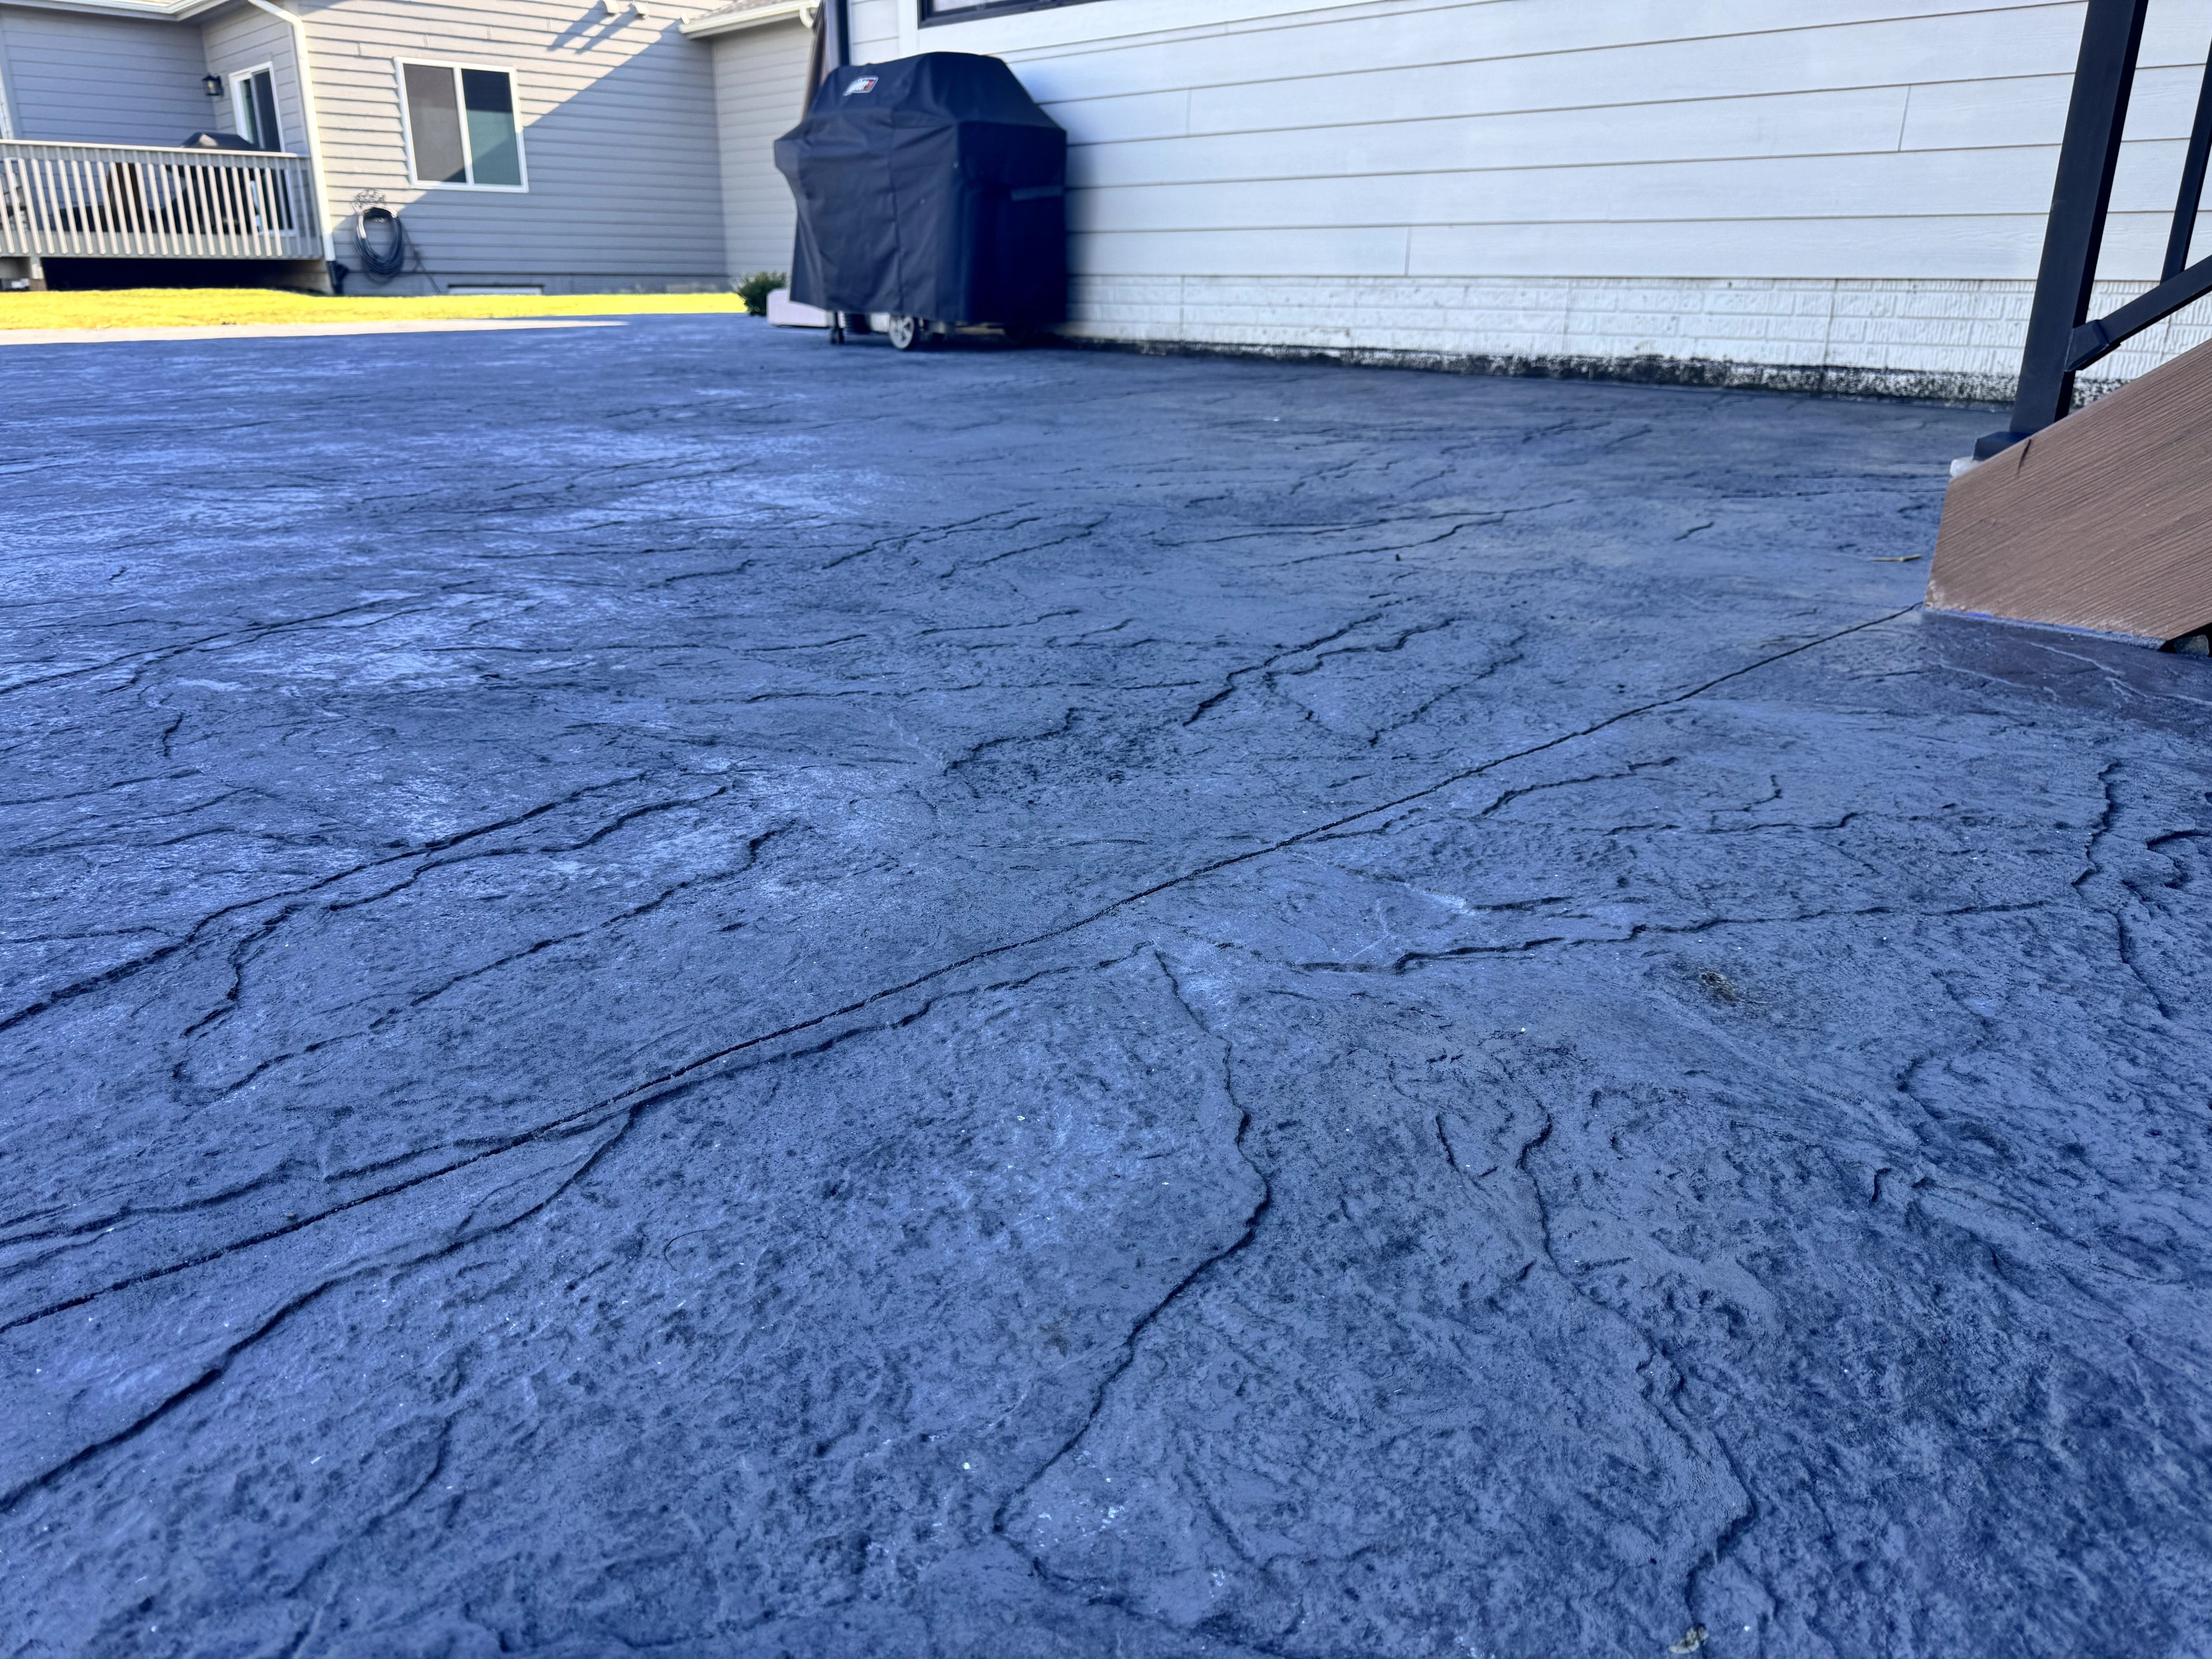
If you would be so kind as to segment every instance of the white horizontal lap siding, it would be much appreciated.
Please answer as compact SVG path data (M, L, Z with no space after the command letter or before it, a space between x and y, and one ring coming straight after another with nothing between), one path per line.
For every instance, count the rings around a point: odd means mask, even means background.
M1735 0L1387 0L1327 7L1280 0L1092 0L1092 3L907 32L913 48L999 53L1071 134L1071 245L1079 325L1108 334L1249 342L1274 326L1285 342L1473 353L1605 338L1680 354L1817 363L1838 352L1985 374L2014 351L2039 252L2085 7L2066 3L1797 0L1784 9ZM2160 0L2147 34L2102 274L2124 284L2154 280L2212 23L2212 0ZM1866 283L1894 298L1917 285L1948 284L1942 317L1903 306L1869 321L1844 292ZM1428 296L1407 310L1379 299L1393 286ZM1604 307L1626 306L1618 327L1590 321ZM1619 284L1658 283L1632 306ZM1310 306L1334 276L1354 285Z
M795 210L787 185L773 163L773 142L796 125L804 105L813 38L811 31L792 21L738 31L713 40L727 266L733 277L763 270L788 271L794 238Z
M884 62L906 55L902 45L902 26L913 14L917 0L848 0L849 22L852 33L852 58L854 63Z
M1955 151L1885 155L1734 159L1723 161L1237 180L1232 189L1211 182L1081 188L1070 199L1073 225L1088 234L1169 229L1326 228L1383 224L1409 227L1531 227L1592 222L1620 226L1689 221L1826 226L1841 261L1850 261L1861 221L1891 218L1930 222L1933 240L1975 218L2039 221L2050 199L2049 182L2027 174L2010 151ZM2115 210L2169 214L2184 146L2176 141L2125 169L2113 192ZM1709 252L1686 275L1768 275L1757 247L1730 246ZM2022 251L2032 262L2040 246L2038 229ZM1896 274L1839 266L1832 275ZM1761 205L1768 210L1753 220L1745 210Z
M1743 156L1985 149L2047 143L2062 126L2070 81L2058 75L2005 80L1781 93L1668 103L1500 111L1407 120L1385 103L1353 121L1200 132L1182 112L1192 94L1047 103L1078 125L1093 164L1115 169L1092 174L1097 183L1133 183L1531 166L1573 166L1608 161L1727 159ZM2185 139L2197 89L2197 68L2147 70L2139 77L2128 131L2132 139Z
M431 276L441 280L718 282L727 275L713 73L708 43L686 40L665 15L616 21L563 0L499 0L498 5L434 0L337 0L310 15L327 169L336 210L349 216L359 192L378 191L404 222ZM523 193L416 185L408 175L397 59L509 69L514 74L528 187ZM342 234L339 258L348 258L353 240Z
M2066 77L2050 66L2069 64L2081 9L2053 6L1894 21L1374 70L1361 67L1353 22L1282 29L1285 67L1334 57L1334 74L1188 86L1181 133L1128 133L1125 76L1176 67L1193 82L1277 63L1275 37L1233 36L1084 54L1077 64L1018 59L1018 67L1076 140L1074 180L1097 198L1076 209L1100 230L1377 222L1494 224L1650 218L1756 223L1769 217L1834 219L1840 250L1860 216L2039 216L2047 204L2052 147L2063 119ZM2147 72L2136 131L2179 140L2194 92L2190 70ZM2121 198L2170 197L2179 152L2148 155L2132 143ZM1462 46L1449 22L1540 5L1494 2L1428 15L1432 48L1445 56ZM1711 249L1698 274L1765 275L1753 248ZM1958 81L1960 68L1999 71L2015 100L1989 96L2001 83ZM1883 72L1940 67L1946 81L1878 82ZM1092 100L1070 89L1102 93L1106 129L1093 140L1085 118ZM1172 119L1158 90L1147 90L1146 117ZM1347 222L1336 204L1355 200L1358 219ZM1283 217L1268 203L1301 201Z
M170 146L212 125L218 112L200 86L205 70L198 29L174 23L4 6L0 9L0 40L16 137L28 140Z

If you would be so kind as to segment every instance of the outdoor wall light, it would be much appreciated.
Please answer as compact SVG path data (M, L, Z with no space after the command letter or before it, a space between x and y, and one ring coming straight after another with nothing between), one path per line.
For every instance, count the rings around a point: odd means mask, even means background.
M224 87L222 78L215 74L209 74L203 76L202 84L204 94L213 99L219 99L223 95Z

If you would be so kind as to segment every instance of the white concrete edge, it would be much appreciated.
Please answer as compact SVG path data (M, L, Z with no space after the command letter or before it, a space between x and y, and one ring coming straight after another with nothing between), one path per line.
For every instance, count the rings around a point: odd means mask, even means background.
M766 301L766 319L773 326L827 329L831 319L827 312L791 301L787 287L769 291Z
M312 324L261 324L103 329L0 329L0 347L72 343L178 342L231 339L346 337L382 334L617 327L626 325L621 320L591 319L398 319L383 322Z

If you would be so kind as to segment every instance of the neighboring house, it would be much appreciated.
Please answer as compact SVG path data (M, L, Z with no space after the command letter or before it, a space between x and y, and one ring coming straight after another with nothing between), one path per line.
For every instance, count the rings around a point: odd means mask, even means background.
M1002 56L1071 135L1071 334L1137 345L1340 353L1383 361L1978 396L2001 396L2015 372L2084 7L1998 0L842 0L854 62L951 49ZM376 191L415 234L428 286L710 287L788 262L792 211L767 143L796 118L807 76L812 7L756 1L689 16L657 2L611 18L605 0L304 0L297 16L311 44L331 223ZM279 133L297 151L301 94L276 0L0 0L0 58L19 137L148 141L211 124L196 77L270 65ZM2103 273L2110 298L2154 279L2212 27L2212 0L2159 0L2153 8ZM509 76L523 187L491 180L426 183L408 147L407 63L460 67L445 125L501 118L470 104L470 67ZM2135 340L2099 372L2124 379L2208 336L2198 307ZM246 105L227 90L216 125L242 128ZM70 100L68 63L100 93Z
M702 8L569 0L313 0L290 9L267 0L5 0L0 6L0 181L10 220L0 223L0 259L14 254L25 277L34 228L43 264L67 258L285 258L301 280L320 281L325 258L362 270L353 219L361 207L382 205L401 216L415 258L382 291L723 289L750 270L788 266L793 213L768 147L798 118L807 92L813 5L750 0L702 17ZM173 148L203 130L227 133L298 158L281 164L234 150L179 153Z

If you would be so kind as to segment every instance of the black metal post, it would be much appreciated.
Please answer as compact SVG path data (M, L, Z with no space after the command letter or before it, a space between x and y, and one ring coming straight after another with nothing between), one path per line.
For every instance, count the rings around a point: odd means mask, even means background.
M2170 280L2187 267L2206 178L2208 156L2212 156L2212 60L2208 62L2197 108L2160 280Z
M2014 408L2008 429L1986 435L1976 444L1976 456L1984 459L2049 426L2071 410L2075 377L2067 368L2073 331L2087 320L2148 0L2089 0Z

